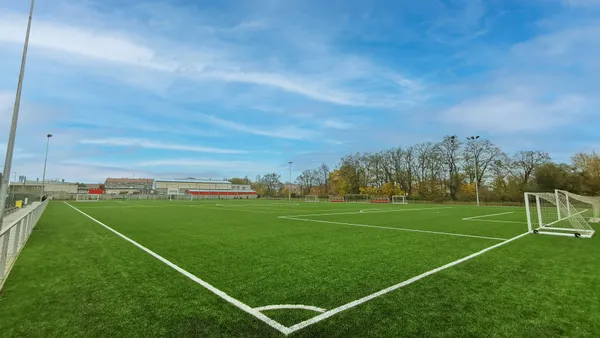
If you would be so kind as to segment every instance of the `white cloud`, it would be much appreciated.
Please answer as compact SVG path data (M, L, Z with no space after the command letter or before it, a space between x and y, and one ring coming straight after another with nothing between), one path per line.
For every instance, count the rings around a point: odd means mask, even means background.
M9 109L11 105L14 101L14 94L7 91L0 91L0 111L3 111Z
M272 172L276 170L277 166L268 162L256 161L230 161L224 160L202 159L178 158L173 159L165 159L139 162L132 165L139 167L183 167L188 172L192 172L200 170L218 170L219 172L231 174L232 173L242 173L246 174L251 173L257 173Z
M219 118L214 116L206 115L202 115L206 120L206 122L231 130L237 131L250 134L277 138L297 140L313 138L316 134L315 132L310 130L299 128L295 126L283 126L267 127L269 128L252 126Z
M600 0L562 0L563 4L567 6L578 7L589 7L600 6Z
M101 60L129 65L135 65L163 71L173 71L175 65L157 60L157 52L150 48L132 41L120 33L103 30L97 31L67 25L55 22L40 20L36 20L32 27L32 32L30 38L30 45L34 47L42 47L57 51ZM0 41L19 44L23 43L26 24L26 18L22 16L0 13Z
M333 129L339 129L343 130L352 128L354 125L350 123L333 119L327 119L322 123L323 127Z
M333 90L322 86L317 79L304 79L294 76L262 72L229 71L225 70L207 70L209 71L200 72L198 76L205 78L267 86L277 88L289 92L301 95L315 100L343 105L357 106L370 105L365 99L361 99L362 95L340 91Z
M585 99L579 96L566 96L553 101L544 103L531 98L521 97L517 95L508 95L504 96L490 96L463 102L443 112L440 117L442 122L467 128L475 132L505 133L520 132L539 132L553 128L568 125L578 121L575 117L585 105Z
M226 154L237 154L248 153L246 151L235 149L229 149L206 147L177 144L162 143L150 140L129 138L105 138L101 139L89 139L83 140L79 143L108 146L135 147L154 149L176 150L181 151L188 151L205 153Z
M311 46L320 53L306 56L311 62L305 61L294 71L279 62L279 48L261 48L258 58L250 55L256 55L256 45L240 42L230 42L218 35L219 28L199 30L190 29L190 38L195 32L195 41L203 41L202 48L195 43L185 43L164 37L159 33L144 38L134 35L137 30L127 31L118 30L119 22L115 22L114 28L110 29L71 25L55 21L37 19L32 29L31 46L43 48L49 52L38 55L50 58L58 58L72 66L78 63L86 64L85 58L94 63L94 68L99 67L98 61L106 62L105 66L112 65L129 67L133 66L160 73L154 75L156 82L165 83L164 75L176 78L189 78L198 81L221 81L255 85L274 88L318 101L340 105L384 107L404 104L409 101L401 91L407 89L415 91L414 81L401 76L401 82L394 81L400 91L390 91L386 94L381 92L365 91L355 88L356 79L362 81L377 79L384 81L392 71L353 55L340 54L329 50L327 45ZM26 16L7 12L0 12L0 43L22 44L26 23ZM143 88L152 88L147 79L150 75L135 74L137 76L121 76L120 81ZM245 30L265 27L261 22L250 20L235 27ZM115 19L107 16L103 21L108 22ZM137 27L143 33L146 27ZM134 70L120 67L130 73ZM182 25L187 34L189 27ZM319 44L313 41L303 44ZM300 35L294 40L303 40ZM136 82L137 77L145 80ZM76 60L72 56L80 56Z

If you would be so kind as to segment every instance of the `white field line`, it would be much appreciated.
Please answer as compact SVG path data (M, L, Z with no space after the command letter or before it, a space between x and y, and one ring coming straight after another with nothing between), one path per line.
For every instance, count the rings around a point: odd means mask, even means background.
M496 216L509 214L513 214L515 212L513 211L509 212L507 212L492 214L483 215L479 216L476 216L464 218L461 220L468 220L482 218Z
M312 311L322 313L326 311L326 309L321 308L313 306L303 305L281 304L283 305L270 305L254 308L254 310L261 311L270 310L291 309L300 309Z
M465 221L471 221L488 222L503 223L522 224L529 224L526 222L513 221L503 220L495 220L477 219L462 219Z
M376 213L399 212L415 211L428 210L432 210L449 209L453 207L430 207L428 208L423 208L401 209L384 210L374 211L369 211L365 212L357 211L346 212L330 213L308 214L302 215L292 215L280 216L280 218L291 217L299 217L322 216L337 215L360 214Z
M313 222L342 225L361 227L374 228L389 230L404 231L410 232L425 233L442 235L473 238L494 240L503 241L508 240L505 238L490 237L482 236L472 235L453 233L423 230L391 227L362 224L340 222L299 218L286 216L281 216L278 218L284 219L300 221Z
M289 327L290 333L297 331L311 325L319 322L336 314L371 300L417 281L431 275L457 265L464 262L481 255L489 251L509 243L530 234L527 232L504 241L475 253L454 261L442 266L429 271L387 288L372 294L325 312L312 318Z
M253 316L279 331L286 335L291 333L290 329L249 306L232 297L208 283L185 270L145 247L135 241L120 233L80 210L66 202L64 203L80 213L124 239L152 256L205 288L221 298L245 312Z

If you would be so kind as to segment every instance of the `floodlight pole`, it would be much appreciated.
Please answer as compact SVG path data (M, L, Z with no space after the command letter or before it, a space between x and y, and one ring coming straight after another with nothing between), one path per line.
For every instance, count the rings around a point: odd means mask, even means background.
M49 142L50 138L54 135L50 134L47 134L47 144L46 148L44 165L42 181L42 185L40 197L40 201L42 200L44 195L45 189L45 181L46 169L48 154L49 146Z
M289 176L288 193L288 201L292 202L291 201L291 173L292 163L294 163L290 161L289 163L288 161L289 167Z
M34 9L34 0L31 0L28 22L26 33L18 82L10 130L3 173L2 178L2 182L0 182L0 230L2 227L3 219L6 202L8 187L10 176L12 160L16 135L17 124L21 98L22 87L25 69L26 59L29 41L33 11Z
M479 192L478 187L478 165L477 156L475 152L474 154L475 168L475 182L476 196L477 206L480 206ZM480 136L470 136L472 137L467 137L467 139L473 141L479 139Z

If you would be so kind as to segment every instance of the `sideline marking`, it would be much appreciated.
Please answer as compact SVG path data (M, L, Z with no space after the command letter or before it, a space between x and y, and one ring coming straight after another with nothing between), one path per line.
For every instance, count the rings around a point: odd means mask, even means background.
M114 233L162 262L202 286L216 295L247 313L253 315L253 316L286 335L292 332L289 328L261 313L261 312L234 298L201 279L178 266L147 248L133 240L115 230L75 207L68 203L63 202L75 210Z
M312 318L289 327L290 333L297 331L313 324L317 323L338 313L346 310L403 287L431 275L459 264L483 254L489 251L509 243L530 234L526 232L480 251L429 271L392 286L372 294L346 304L325 312Z
M502 238L482 236L462 234L443 232L424 230L401 228L390 227L360 224L340 222L320 220L309 219L305 219L292 217L281 216L278 218L284 219L300 221L313 222L344 225L360 227L377 228L381 229L403 231L434 234L474 238L494 240L502 241L506 241L506 238Z
M513 214L515 212L513 211L509 212L507 212L492 214L483 215L479 216L468 217L466 218L462 218L462 220L468 220L482 218L496 216L509 214Z
M254 310L261 311L269 310L290 309L300 309L313 311L317 312L322 313L326 311L326 309L321 308L313 306L303 305L284 304L280 305L270 305L254 308Z

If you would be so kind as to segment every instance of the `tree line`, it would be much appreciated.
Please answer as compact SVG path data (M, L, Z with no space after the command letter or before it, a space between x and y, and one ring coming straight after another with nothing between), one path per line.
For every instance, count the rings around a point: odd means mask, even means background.
M483 201L521 202L525 191L551 191L561 189L584 195L600 195L600 156L597 152L573 154L569 163L555 163L546 151L534 150L524 150L508 155L488 139L472 138L463 141L453 135L447 135L439 142L425 142L406 147L396 147L378 152L356 153L343 156L333 171L325 163L316 168L304 170L295 180L294 195L318 195L324 197L329 195L364 194L383 196L407 194L409 198L434 201L458 201L475 199L476 183ZM262 196L287 196L287 185L282 183L280 176L276 172L257 177L252 183L253 188Z

